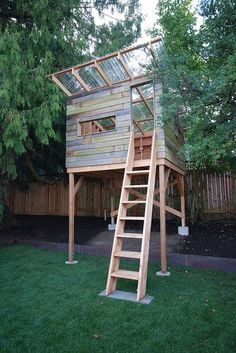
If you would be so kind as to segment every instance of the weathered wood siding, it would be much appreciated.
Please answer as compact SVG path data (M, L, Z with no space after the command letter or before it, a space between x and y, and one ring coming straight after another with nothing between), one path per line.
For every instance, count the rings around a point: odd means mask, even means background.
M74 99L67 107L66 136L66 168L86 166L92 166L106 164L121 163L125 162L127 153L130 131L130 87L127 85L121 87L109 89L104 89L103 91ZM116 117L116 129L113 131L100 132L81 136L78 135L78 123L104 118L113 115Z
M181 127L176 123L174 119L170 121L166 121L163 124L162 117L162 109L160 99L162 92L162 87L161 83L156 83L154 87L154 102L155 122L157 138L157 158L165 158L173 163L182 169L185 169L185 165L184 160L180 153L181 146L183 145L183 137L181 133Z
M99 92L72 99L67 106L66 137L66 168L72 168L121 163L125 163L127 154L131 124L130 83L125 83L120 86L115 88L105 88ZM183 140L181 134L178 135L178 128L174 121L167 122L163 125L161 117L162 111L160 100L160 96L162 93L162 87L160 83L154 84L154 106L155 122L157 137L157 158L165 158L184 170L184 162L179 153ZM112 131L100 132L80 136L78 126L79 123L108 117L109 116L116 116L116 129Z

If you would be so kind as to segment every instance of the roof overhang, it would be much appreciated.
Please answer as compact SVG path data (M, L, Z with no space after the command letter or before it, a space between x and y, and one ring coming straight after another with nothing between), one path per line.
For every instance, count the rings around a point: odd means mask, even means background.
M71 97L72 96L93 92L99 88L111 87L121 83L128 82L134 83L147 75L152 59L157 59L160 47L161 39L159 38L155 38L146 43L127 48L121 50L76 66L56 72L49 76L67 96Z

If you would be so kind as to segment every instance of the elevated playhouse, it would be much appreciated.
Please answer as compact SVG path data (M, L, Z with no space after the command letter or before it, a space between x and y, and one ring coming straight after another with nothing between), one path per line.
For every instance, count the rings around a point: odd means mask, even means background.
M66 167L69 174L69 254L68 263L75 263L74 256L74 211L75 195L86 180L86 176L102 178L113 195L114 189L121 188L120 195L119 210L114 210L114 204L111 212L112 224L117 217L106 290L104 294L108 295L116 290L117 280L121 278L137 281L137 302L145 297L152 215L153 206L160 208L161 270L160 274L167 275L166 246L166 212L173 214L181 219L182 225L178 231L185 231L184 180L184 162L178 153L183 141L182 129L178 122L174 120L163 123L161 117L160 97L162 93L162 84L149 73L147 69L152 60L158 60L158 53L160 46L160 39L154 39L147 43L116 52L77 66L54 73L50 77L68 97L66 124ZM167 205L165 199L166 188L170 186L177 187L180 200L180 210L176 209ZM122 268L121 263L121 258L132 258L139 260L139 271L129 271ZM140 239L140 251L124 251L122 246L126 238L131 239ZM133 233L127 230L129 221L137 221L142 222L142 231ZM134 207L140 207L143 216L131 216L129 212Z

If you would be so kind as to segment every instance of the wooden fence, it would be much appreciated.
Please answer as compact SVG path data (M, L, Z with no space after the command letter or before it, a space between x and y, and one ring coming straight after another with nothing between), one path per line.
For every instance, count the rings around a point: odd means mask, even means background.
M198 217L199 213L207 215L212 214L236 214L236 174L229 172L224 174L191 172L187 174L185 179L186 189L186 210L192 222ZM25 215L68 215L68 184L62 181L51 184L32 183L27 191L21 191L13 186L9 192L9 206L14 214ZM83 185L78 193L75 205L75 214L79 216L90 216L103 217L105 209L108 216L110 211L110 197L109 192L101 181L94 179L88 179ZM178 208L178 194L174 187L167 189L167 203ZM141 208L134 208L131 213L139 215ZM158 217L158 209L154 209L154 218ZM119 192L116 193L116 207L119 200Z

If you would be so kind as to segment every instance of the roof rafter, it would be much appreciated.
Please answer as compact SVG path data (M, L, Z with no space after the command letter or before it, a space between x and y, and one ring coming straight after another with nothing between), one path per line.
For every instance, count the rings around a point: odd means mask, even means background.
M140 70L134 74L132 65L132 58L130 62L128 62L124 55L138 50L144 48L148 49L149 54L145 52L146 56L150 55L155 56L153 45L161 41L161 38L155 38L150 41L146 43L127 48L121 50L90 61L85 63L68 68L64 70L59 71L48 76L69 96L73 96L79 94L83 92L73 92L73 86L70 93L70 88L64 86L64 85L58 78L58 76L68 73L74 76L75 82L68 81L72 85L76 85L76 80L80 84L85 92L90 92L98 88L98 87L86 81L90 81L85 77L81 78L79 71L80 69L88 67L95 67L98 74L101 78L105 85L100 85L99 87L112 86L121 83L129 81L136 81L137 79L145 76L145 72L144 72L140 74ZM111 71L116 71L118 64L119 70L115 72L119 79L115 81L109 78L109 70L101 67L100 63L104 62L110 59L116 59L116 64L111 62ZM124 78L119 77L118 73L122 68L128 77L124 79ZM142 98L141 93L140 95L146 105L145 98ZM150 111L150 108L148 104L147 106ZM137 60L135 56L133 60ZM135 68L136 72L138 70Z

